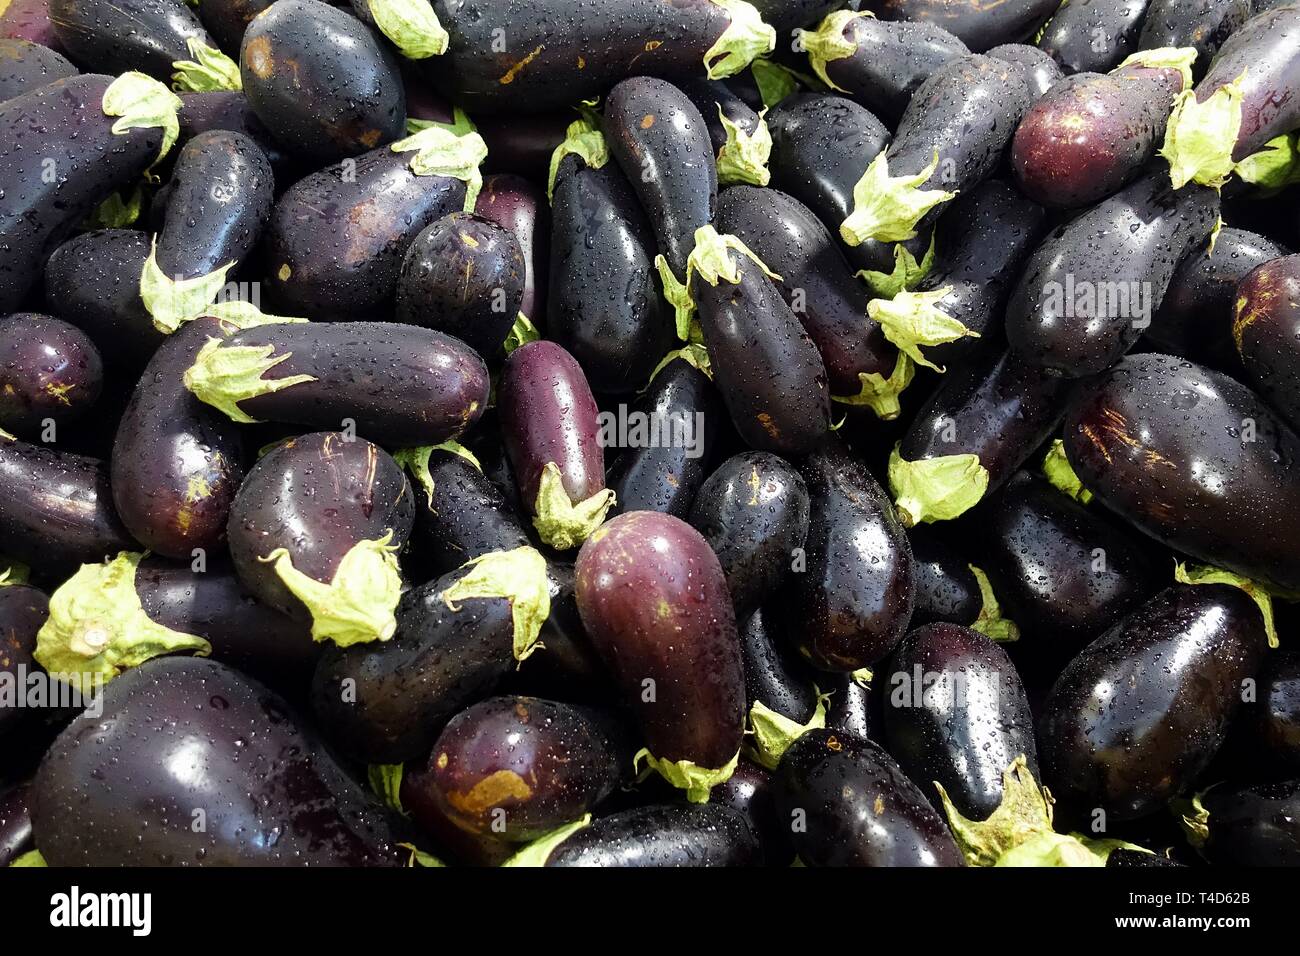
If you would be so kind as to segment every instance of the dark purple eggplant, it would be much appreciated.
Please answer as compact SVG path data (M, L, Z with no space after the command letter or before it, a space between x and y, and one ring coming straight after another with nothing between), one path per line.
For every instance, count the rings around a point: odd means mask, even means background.
M761 15L764 21L772 25L780 37L797 28L814 26L826 16L839 7L855 7L859 5L859 0L781 0L757 0L754 5Z
M1199 79L1224 43L1251 15L1256 8L1254 0L1150 0L1138 40L1138 49L1145 50L1168 48L1194 48L1198 55L1192 69Z
M135 74L116 79L100 75L75 76L46 85L0 105L0 191L6 193L0 223L0 315L16 310L39 278L43 264L57 246L109 194L130 184L169 149L174 135L162 128L181 105L179 99L161 84ZM130 112L131 120L142 124L112 132L124 119L123 114L141 108L164 118L152 120ZM112 113L105 112L105 98Z
M1027 40L1051 15L1057 0L1016 0L1010 3L999 3L993 6L974 0L955 2L951 0L865 0L863 6L883 19L893 21L927 21L937 24L962 40L973 52L981 53L997 45Z
M616 517L593 534L580 551L576 565L576 594L583 625L636 718L647 747L642 753L668 781L685 790L692 801L705 802L710 787L730 776L740 750L745 720L744 674L733 609L722 568L703 537L679 518L652 512L632 512Z
M1241 701L1244 681L1255 677L1267 646L1260 610L1243 591L1230 585L1177 585L1164 590L1089 645L1064 669L1041 713L1038 737L1046 781L1057 798L1086 813L1099 808L1118 821L1146 816L1185 791L1212 760Z
M38 633L48 618L49 604L47 596L36 588L5 579L0 581L0 673L11 685L10 693L26 686L27 675L39 671L33 657L36 646ZM26 713L21 707L0 705L0 739L23 723ZM0 839L0 855L5 847Z
M1031 92L1040 98L1064 78L1064 74L1060 67L1050 55L1036 47L1022 42L997 46L987 51L988 56L1019 64L1027 70Z
M800 860L810 866L907 867L963 866L962 856L942 819L889 755L870 740L833 730L811 730L798 738L784 754L777 771L777 803L792 832L792 840Z
M705 123L713 147L717 177L720 185L747 184L766 187L771 178L767 166L771 148L771 137L764 118L722 81L701 78L679 82L678 86L693 102Z
M1300 865L1300 779L1286 782L1235 787L1215 787L1197 797L1196 814L1188 819L1189 837L1202 855L1213 865L1232 867L1294 867Z
M1197 186L1174 191L1163 173L1151 173L1052 232L1033 254L1010 301L1006 316L1007 339L1021 357L1056 374L1072 377L1101 373L1117 361L1147 329L1183 256L1206 241L1218 221L1219 199L1217 191Z
M38 848L51 866L294 866L396 865L395 834L380 810L339 768L317 740L299 727L285 702L261 685L214 661L175 658L150 661L116 680L102 692L102 714L79 716L64 730L45 757L33 784L33 829Z
M35 849L32 834L31 797L29 784L20 784L0 793L0 867L8 867L19 857Z
M563 840L546 858L545 867L637 868L726 867L759 866L763 860L763 852L753 826L745 815L731 807L712 803L703 805L681 804L652 805L625 811L598 820Z
M14 0L0 11L0 37L22 39L40 44L61 53L66 53L61 48L49 16L49 7L48 0Z
M407 542L414 519L413 495L399 465L384 451L364 440L337 433L315 433L288 440L259 460L243 482L231 509L227 535L231 556L241 581L257 599L299 620L312 622L312 638L343 644L390 639L397 627L394 615L402 583L395 552Z
M747 707L752 711L756 703L765 708L802 726L808 724L823 701L819 699L814 674L807 665L793 654L792 642L769 626L764 610L753 611L740 628L740 638L744 667ZM781 615L773 614L772 621L780 623ZM774 767L774 761L765 766Z
M59 53L49 48L27 40L0 38L0 103L60 79L75 75L79 72L75 66Z
M1067 74L1091 72L1104 73L1115 67L1138 48L1139 35L1150 0L1067 0L1059 6L1036 40L1037 46L1051 55Z
M883 733L882 709L879 700L880 694L871 692L869 671L861 671L848 674L825 675L829 678L827 690L832 694L826 717L826 728L868 739L879 739Z
M1293 429L1300 430L1300 279L1300 254L1275 259L1254 269L1237 284L1234 306L1232 332L1245 372L1245 379L1264 399L1270 403Z
M907 533L914 559L915 605L911 623L917 626L941 622L972 626L980 614L982 602L979 582L968 560L954 548L949 536L938 526L921 524L909 528Z
M197 14L203 25L215 39L221 49L232 56L238 56L243 36L249 23L271 5L271 0L209 0L197 5Z
M276 176L291 182L296 169L294 162L253 111L242 91L213 91L209 92L187 93L181 95L182 106L179 112L180 128L178 142L182 147L191 139L201 133L214 130L224 130L241 134L254 141L268 160Z
M518 0L434 0L434 12L451 37L447 52L439 58L437 75L447 96L471 112L523 112L566 107L600 94L627 77L639 75L724 78L744 70L756 56L773 50L776 35L748 2L720 4L710 0L679 0L669 6L656 0L549 0L543 9ZM504 42L497 32L508 24Z
M765 864L770 867L786 866L794 861L794 851L790 840L788 824L779 817L775 801L776 786L772 773L743 757L732 776L711 790L710 804L729 807L745 815L759 838Z
M1065 423L1065 452L1080 480L1102 503L1142 531L1174 549L1216 567L1227 569L1287 594L1300 593L1300 531L1294 527L1300 512L1300 489L1291 476L1300 463L1300 438L1248 389L1228 377L1174 357L1148 354L1125 357L1108 375L1074 402Z
M518 310L535 323L547 316L547 284L550 258L551 214L548 210L545 193L530 180L511 174L497 174L485 178L475 208L475 213L498 224L512 234L518 243L524 264L523 296ZM489 157L493 157L496 149L485 135ZM560 139L556 139L545 151L548 158Z
M355 16L374 31L384 36L406 62L417 62L446 52L449 38L429 3L394 3L383 0L352 0L348 5Z
M0 320L0 428L21 435L32 435L49 423L57 426L76 421L92 408L99 397L103 383L103 364L96 346L81 330L61 320L34 313L19 313Z
M405 97L396 57L367 27L350 14L319 0L278 0L248 24L240 49L240 73L246 97L261 121L291 153L318 165L367 152L399 138L405 129Z
M324 428L353 429L361 435L392 446L437 444L457 437L480 417L488 401L489 373L478 355L458 340L431 330L395 323L355 322L347 323L274 323L239 332L225 340L210 337L184 375L185 386L196 396L239 422L249 423L260 419Z
M867 469L843 449L831 446L807 458L801 467L811 503L809 527L801 562L793 568L788 587L776 603L801 653L818 669L846 673L869 667L886 656L904 636L914 605L914 563L908 539L886 496Z
M1300 659L1293 651L1271 653L1258 682L1256 701L1245 721L1248 755L1256 761L1254 766L1291 777L1300 772Z

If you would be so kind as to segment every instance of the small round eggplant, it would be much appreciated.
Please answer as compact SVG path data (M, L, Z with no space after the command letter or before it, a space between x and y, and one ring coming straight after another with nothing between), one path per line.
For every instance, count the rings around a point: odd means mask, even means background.
M0 673L18 688L26 685L27 674L38 670L33 657L38 632L48 617L49 600L41 590L23 584L0 582ZM0 739L22 723L26 712L16 706L0 706Z
M524 265L523 293L519 311L536 323L547 315L547 282L549 267L550 216L545 193L530 180L511 174L497 174L485 178L475 208L476 214L497 224L513 235L518 244ZM553 143L548 139L545 155L548 160L554 148L563 138L563 129ZM484 134L491 158L496 156L494 143ZM524 119L513 115L512 122ZM520 167L510 164L512 170Z
M1275 259L1252 270L1237 286L1233 317L1232 331L1248 382L1271 404L1293 429L1300 431L1300 254Z
M78 72L77 68L58 52L40 44L22 39L0 38L0 102L13 98L57 80L74 75Z
M1103 73L1115 67L1137 49L1139 35L1150 0L1069 0L1058 7L1036 41L1038 47L1051 55L1067 74L1091 72Z
M545 866L611 868L636 867L737 867L762 865L763 852L753 826L744 814L728 806L711 803L703 805L679 804L655 805L624 811L596 821L564 840L547 858Z
M30 435L41 429L47 421L60 426L80 419L98 401L103 383L103 364L98 350L84 332L64 321L35 313L19 313L0 320L0 428L19 435Z
M1215 787L1199 799L1205 815L1196 821L1201 829L1198 849L1212 865L1235 867L1300 867L1300 779L1286 782L1254 785L1237 788Z

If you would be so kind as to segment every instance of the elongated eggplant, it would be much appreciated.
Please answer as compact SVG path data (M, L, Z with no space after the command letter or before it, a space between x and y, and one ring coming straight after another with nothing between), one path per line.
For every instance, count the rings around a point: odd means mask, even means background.
M1103 379L1073 403L1065 423L1065 452L1076 474L1100 501L1145 533L1180 552L1290 594L1300 593L1300 536L1291 532L1300 508L1300 489L1290 476L1300 460L1300 439L1253 392L1226 376L1171 356L1145 354L1126 357Z
M1300 863L1300 779L1286 782L1235 787L1215 787L1199 797L1195 814L1187 819L1189 837L1206 860L1215 865L1236 866L1295 867Z
M576 565L576 594L583 625L619 687L624 701L637 719L651 765L695 802L705 802L710 787L730 776L739 753L745 721L744 673L734 614L721 565L703 537L679 518L652 512L635 512L618 516L596 531L580 551Z
M883 732L882 710L879 699L881 695L873 692L864 673L831 675L828 689L832 695L826 718L826 727L868 739L880 739Z
M1036 47L1022 42L997 46L987 51L988 56L1020 64L1028 71L1028 79L1031 90L1039 99L1064 78L1064 74L1060 67L1050 55Z
M48 617L49 603L47 596L35 587L5 580L0 582L0 672L10 683L13 690L26 686L27 674L39 670L32 657L36 647L38 633ZM11 690L8 705L0 707L0 739L23 723L26 715L23 709L15 706Z
M255 142L270 163L275 175L291 182L297 170L294 161L255 114L242 91L188 92L181 95L182 106L179 112L180 128L178 142L182 147L197 134L214 130L224 130L242 134Z
M783 818L792 824L792 840L800 859L809 866L922 867L963 865L962 857L944 823L923 795L888 754L870 740L839 731L813 729L799 737L784 754L777 771L777 800Z
M198 17L223 51L232 56L238 56L243 36L249 23L271 5L271 0L210 0L197 6Z
M75 66L59 53L49 48L27 40L0 38L0 102L13 98L57 80L72 76L79 72Z
M1142 24L1150 0L1065 0L1053 14L1036 41L1039 48L1047 52L1059 63L1066 74L1109 71L1137 49Z
M764 452L746 452L725 461L703 485L690 512L690 523L702 534L717 555L727 579L737 617L744 620L787 579L799 548L803 547L808 532L810 507L807 485L797 470L778 456Z
M680 82L678 86L695 105L705 123L713 149L718 181L723 186L742 183L765 187L771 179L767 166L771 148L771 137L764 118L722 81L702 78Z
M1250 17L1256 6L1251 0L1150 0L1138 40L1139 50L1188 47L1197 50L1197 58L1193 66L1194 73L1199 79L1226 40Z
M626 77L640 75L724 78L744 70L756 56L773 50L776 35L748 2L684 0L670 7L655 0L552 0L541 10L514 0L434 0L433 9L450 36L449 48L437 64L439 81L450 98L471 112L524 112L568 106L601 93ZM504 24L510 24L504 44L494 32Z
M161 84L137 73L117 79L99 75L74 76L51 83L0 105L0 188L7 194L0 215L0 247L9 250L0 263L0 314L15 311L37 279L45 260L75 226L110 193L131 183L170 148L174 134L163 130L179 108L179 99Z
M1296 336L1300 333L1300 256L1292 255L1275 259L1252 270L1237 286L1232 331L1244 368L1246 380L1271 404L1293 429L1300 430L1300 346Z
M61 53L67 53L61 48L49 15L49 0L14 0L0 11L0 36L7 38L22 39L40 44Z
M744 814L727 806L710 803L705 805L677 804L655 805L624 811L596 821L563 840L547 857L545 865L549 867L639 868L716 867L758 866L763 862L762 848L752 825Z
M1173 190L1162 172L1146 175L1118 193L1052 232L1033 254L1010 301L1006 317L1007 339L1021 357L1056 374L1075 377L1099 373L1118 361L1149 325L1182 258L1207 240L1219 217L1219 193L1204 186Z
M1259 679L1256 702L1246 720L1244 729L1247 733L1249 756L1255 758L1257 767L1265 767L1291 778L1300 772L1300 660L1294 652L1281 652L1269 655Z
M248 24L240 49L240 73L246 97L260 119L288 150L308 162L322 164L357 155L397 139L405 129L405 97L396 57L373 33L351 15L318 0L278 0Z
M339 768L317 740L300 728L285 702L256 682L214 661L175 658L151 661L116 680L102 692L102 714L78 716L59 737L43 761L33 785L33 826L36 843L50 866L397 865L396 835L380 809ZM193 825L200 810L205 826Z
M289 440L259 460L242 484L231 509L227 537L238 577L255 597L274 608L312 625L312 638L344 644L389 639L396 629L394 614L402 583L395 552L407 542L414 519L413 495L401 469L386 452L364 440L337 433L315 433Z
M1227 584L1177 585L1164 590L1085 648L1063 671L1044 706L1039 725L1040 754L1048 784L1057 797L1086 812L1098 807L1118 821L1149 815L1186 790L1213 758L1242 699L1242 682L1256 675L1267 644L1260 611L1243 591Z
M811 503L809 528L804 547L804 570L795 569L781 601L788 632L796 640L799 651L819 669L845 673L868 667L885 657L905 634L914 604L914 571L910 544L885 494L865 468L842 448L830 447L810 456L801 466Z
M866 0L863 6L887 21L928 21L941 26L962 40L973 52L982 53L997 45L1026 40L1049 18L1056 4L1053 0L1019 0L990 7L975 0L954 3L949 0Z
M346 428L349 421L359 434L392 446L433 445L455 438L480 417L488 399L489 377L482 359L460 341L435 331L394 323L278 323L249 329L225 339L210 337L184 375L185 386L197 397L240 423L263 419L323 428Z
M92 408L99 397L103 383L103 365L98 351L92 342L81 330L61 320L34 313L19 313L0 320L0 428L21 435L33 434L48 421L59 425L75 421Z
M1030 197L1048 206L1074 208L1089 206L1113 193L1135 177L1153 156L1164 135L1165 127L1174 99L1191 80L1189 49L1136 55L1107 76L1088 73L1073 75L1032 105L1017 128L1009 156L1020 187Z
M921 524L909 528L907 533L914 559L915 605L911 623L916 626L944 622L969 626L975 623L982 606L979 583L966 557L960 553L938 526Z
M621 447L607 475L607 482L615 497L616 512L657 511L685 519L714 464L725 411L719 394L706 375L683 358L675 358L656 374L642 399L631 409L621 404L600 435L606 451ZM628 423L625 430L617 427L620 421Z
M24 783L9 788L0 793L0 867L7 867L20 856L35 849L32 832L30 784Z
M524 268L523 293L519 311L536 324L547 316L547 282L549 270L551 226L545 193L529 180L517 175L503 173L486 177L475 207L476 214L496 223L513 235L519 246ZM563 137L563 130L553 142L548 138L545 153L548 158ZM494 155L495 146L485 136L490 158ZM506 168L520 168L517 164Z

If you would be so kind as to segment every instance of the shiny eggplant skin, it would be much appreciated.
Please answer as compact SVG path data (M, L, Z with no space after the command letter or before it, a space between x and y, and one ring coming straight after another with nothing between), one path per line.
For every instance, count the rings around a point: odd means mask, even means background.
M1293 651L1270 654L1258 681L1257 700L1245 724L1251 752L1259 767L1268 766L1289 777L1300 775L1300 659Z
M1060 65L1067 75L1085 72L1104 73L1115 67L1138 48L1138 38L1150 0L1069 0L1057 9L1035 44L1052 56Z
M856 9L859 4L859 0L772 0L756 0L753 4L765 22L773 26L778 34L778 44L783 35L797 28L814 26L829 13L840 8Z
M161 657L129 670L104 687L102 716L79 715L59 736L43 761L33 784L33 827L37 845L50 866L396 866L393 831L377 806L344 774L316 739L301 728L283 700L256 682L212 660ZM203 809L205 826L194 826L196 809Z
M1194 47L1198 54L1193 70L1197 78L1203 73L1225 41L1251 16L1255 6L1254 0L1150 0L1138 40L1138 49L1145 50L1183 47Z
M772 773L757 764L742 758L731 777L711 790L709 803L731 808L745 815L759 838L765 865L771 867L788 866L794 861L794 854L789 835L789 823L778 816L775 800L776 785Z
M180 125L178 145L182 147L200 133L216 130L223 130L241 134L255 142L270 164L275 175L286 182L291 181L299 174L295 162L256 116L242 91L214 91L210 92L193 92L181 94L182 105L178 115Z
M928 21L942 27L964 42L973 52L982 53L998 45L1027 40L1051 15L1057 4L1054 0L1019 0L991 5L971 0L866 0L862 6L886 21Z
M1300 780L1294 779L1287 782L1251 785L1237 788L1214 787L1201 800L1209 814L1207 839L1199 851L1211 864L1223 866L1300 867Z
M761 608L752 613L740 628L740 639L744 664L747 709L758 703L800 724L806 724L813 716L818 702L814 676L806 664L795 655L789 641L770 627ZM780 623L781 615L773 614L772 621Z
M702 536L682 520L655 512L634 512L618 516L596 530L580 550L576 564L576 596L583 625L635 716L651 754L662 761L689 760L704 768L723 768L739 751L743 733L745 698L743 666L734 613L721 566ZM654 681L653 703L645 699L646 680Z
M272 379L307 374L315 379L241 401L238 406L254 419L333 429L353 421L357 434L392 447L432 445L456 438L481 417L489 396L489 373L482 359L462 342L438 332L398 323L351 322L347 323L280 323L256 327L232 336L224 342L227 347L272 347L276 356L288 356L273 369Z
M711 803L701 805L678 803L640 807L604 817L566 839L547 857L547 867L640 868L724 867L760 866L763 860L762 848L752 825L744 814L727 806Z
M1056 374L1077 377L1103 372L1127 351L1150 324L1181 259L1208 239L1220 213L1218 192L1193 184L1174 192L1165 171L1157 169L1052 232L1033 253L1012 296L1006 314L1007 339L1020 356Z
M829 675L827 690L833 694L826 715L826 727L853 736L875 740L883 737L883 719L879 693L873 693L870 684L865 685L851 674Z
M961 625L941 622L912 630L897 648L886 672L875 678L887 682L884 710L884 745L921 791L938 805L934 783L942 785L958 811L967 818L987 819L1003 800L1002 774L1022 755L1035 779L1039 777L1033 722L1028 701L1015 667L1005 651L988 637Z
M631 767L629 762L620 767L620 753L607 716L573 705L530 697L501 696L478 702L450 720L435 743L426 769L435 794L448 818L463 830L519 842L535 839L585 815L610 796Z
M516 664L513 654L514 631L510 601L498 598L457 600L453 611L442 596L465 572L457 571L405 593L397 609L398 630L392 640L329 649L322 655L313 677L311 695L313 713L331 741L343 752L363 762L386 764L421 759L429 752L443 727L459 711L491 694Z
M503 173L485 177L475 208L477 215L497 223L513 235L519 246L524 265L523 295L519 310L537 325L547 314L547 289L550 255L551 214L545 192L528 179L518 175ZM547 159L564 136L562 127L558 138L544 151ZM496 148L480 126L489 150L489 157L493 157ZM506 168L519 168L513 164Z
M461 340L487 359L495 359L522 309L525 264L519 243L510 232L494 222L475 215L454 212L427 226L412 242L406 252L397 284L396 317L401 322L432 328Z
M404 90L395 55L354 16L319 0L278 0L250 22L243 36L239 58L243 91L258 117L287 150L318 166L371 150L402 136L406 117Z
M1241 702L1243 681L1256 676L1267 646L1259 609L1243 591L1230 585L1176 585L1161 592L1081 651L1059 677L1040 713L1038 738L1046 782L1059 800L1086 811L1099 807L1116 820L1134 819L1155 812L1190 787L1216 753Z
M1072 404L1064 429L1066 456L1081 481L1102 503L1139 529L1172 548L1215 567L1229 569L1288 595L1300 593L1300 491L1292 477L1300 463L1300 439L1253 392L1226 376L1171 356L1147 354L1126 357L1100 382Z
M615 509L619 512L656 511L686 518L712 467L719 443L720 424L724 421L725 410L718 392L706 375L683 359L673 359L656 375L631 413L642 417L651 433L644 442L633 442L617 455L607 475L607 484L616 494ZM616 443L606 443L606 449L618 447Z
M723 81L704 78L696 78L677 82L677 86L695 105L705 123L716 161L728 139L728 131L722 120L723 116L746 136L754 136L764 119Z
M41 590L22 584L0 585L0 672L17 688L25 685L27 673L39 670L33 659L37 634L48 616L48 598ZM0 738L24 722L26 712L17 706L0 707Z
M811 504L809 529L804 547L806 568L792 574L778 605L784 609L787 630L804 656L818 669L846 673L873 665L887 655L904 636L915 600L913 558L906 534L888 498L864 465L833 445L807 458L801 466Z
M687 259L695 244L695 230L711 223L717 206L717 172L707 126L700 112L686 95L666 81L648 77L635 77L619 83L610 93L604 110L604 130L610 150L635 191L658 239L659 246L677 280L685 282Z
M0 38L0 103L50 83L77 74L77 68L58 52L36 43L21 39Z
M40 44L61 53L66 53L61 47L49 16L49 0L13 0L0 14L0 37L22 39Z
M916 598L911 623L916 626L940 622L946 622L968 626L974 623L983 605L978 582L966 558L953 547L948 536L936 526L921 524L908 528L907 533L913 554Z
M794 466L771 453L750 451L729 458L705 481L690 511L690 523L702 534L717 555L727 579L737 617L743 621L788 579L797 548L803 548L809 527L810 505L807 484Z
M1300 430L1300 271L1300 254L1275 259L1252 270L1237 286L1232 331L1245 372L1245 379L1286 421L1293 429Z
M252 20L271 5L271 0L209 0L197 6L198 17L222 50L232 57L238 57L243 36Z
M301 621L307 613L301 601L288 590L271 563L262 560L279 548L286 548L295 569L321 582L331 582L344 555L360 541L376 541L391 532L391 545L404 546L414 521L414 497L401 469L386 452L360 438L349 440L341 433L314 433L293 438L266 454L251 468L231 507L227 535L231 557L241 582L262 602Z
M218 550L224 547L229 510L244 476L242 439L238 424L199 400L185 387L181 376L210 337L221 337L219 322L204 317L186 324L164 342L151 360L120 419L110 461L110 478L116 511L133 536L148 549L164 556L189 561L195 549Z
M170 0L49 0L49 15L61 47L73 61L90 70L115 75L131 70L139 70L165 83L170 83L177 61L192 60L186 41L195 40L211 47L215 44L188 5Z
M660 297L654 262L657 246L653 231L627 179L614 162L593 170L577 155L563 159L557 174L553 200L549 289L546 320L547 334L571 353L581 363L593 387L602 393L625 394L641 388L674 340L672 316Z
M19 313L0 320L0 428L17 435L32 435L48 421L60 425L76 421L92 408L100 395L103 384L103 364L98 350L84 332L64 321L36 313Z
M942 819L893 759L872 741L838 731L815 729L803 734L787 750L776 771L778 805L785 821L803 817L806 827L793 831L792 840L799 858L808 866L901 867L963 866L962 856Z
M1040 98L1064 78L1064 74L1060 67L1050 55L1036 47L1022 42L997 46L987 51L988 56L1019 64L1027 70L1031 92Z
M30 785L25 783L11 787L0 793L0 867L7 867L19 856L34 849L32 829Z

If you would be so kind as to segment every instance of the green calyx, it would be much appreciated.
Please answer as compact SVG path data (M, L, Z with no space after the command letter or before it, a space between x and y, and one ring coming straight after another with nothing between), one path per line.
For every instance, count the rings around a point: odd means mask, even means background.
M1279 641L1276 629L1271 595L1262 585L1229 571L1209 566L1189 565L1176 561L1174 576L1175 582L1187 585L1226 584L1239 588L1247 594L1258 607L1261 613L1269 647L1275 649L1279 647Z
M403 57L412 60L421 60L444 53L449 43L449 35L443 27L428 0L368 0L367 6L378 28L393 44Z
M239 65L220 50L207 45L196 38L189 37L186 45L192 59L172 62L176 71L172 76L174 90L181 92L237 91L243 89Z
M573 822L562 826L530 842L512 856L499 865L505 867L543 867L557 847L572 835L590 825L592 819L591 814L587 814Z
M894 268L891 274L873 270L860 270L857 275L865 280L875 296L882 299L892 299L900 293L914 289L930 272L935 258L935 237L933 231L927 249L920 264L904 244L896 244L894 248Z
M971 866L992 866L1009 851L1038 835L1053 832L1053 815L1051 797L1035 780L1024 755L1020 755L1002 773L1003 792L1000 804L986 820L978 821L964 817L955 807L941 784L935 783L950 828L962 853Z
M695 245L688 259L687 276L687 286L692 276L698 276L715 288L722 279L732 284L738 284L740 280L739 266L731 254L733 251L753 261L770 278L779 281L782 277L773 272L739 239L732 235L718 233L710 224L696 230L694 237Z
M542 646L538 640L541 628L550 615L550 589L545 558L534 547L522 546L510 551L494 552L472 559L462 566L471 570L441 594L444 604L453 611L459 610L454 602L477 598L500 598L510 601L513 621L513 653L515 660L521 662Z
M125 228L132 226L138 219L143 206L143 191L136 186L124 199L122 192L115 192L97 206L93 213L83 221L82 228L89 230L94 229Z
M690 293L687 282L679 281L663 255L657 254L655 260L656 269L660 277L665 300L674 308L676 336L683 342L702 342L702 331L695 319L695 303ZM689 263L687 276L689 280Z
M439 176L461 180L466 184L465 197L462 209L466 214L474 211L482 185L481 164L488 154L487 145L476 131L458 134L439 126L432 126L393 143L389 148L394 152L410 152L414 153L407 165L416 176Z
M160 655L177 652L190 652L207 657L212 646L203 638L169 629L153 621L144 611L135 587L136 571L144 553L123 552L105 563L84 565L51 595L48 618L38 633L34 658L51 676L77 687L83 694L124 671Z
M307 318L281 316L263 313L256 305L243 300L233 299L213 303L205 307L197 317L211 317L219 320L223 326L235 330L245 330L266 325L279 324L301 324L309 322Z
M402 582L396 556L397 546L390 544L393 535L390 530L380 539L359 541L344 555L329 583L324 583L297 570L287 548L279 548L259 560L271 564L283 584L308 610L312 619L311 637L318 642L329 640L342 647L390 639L396 631L395 611L400 595Z
M223 412L234 421L247 424L257 422L238 407L239 402L316 380L313 376L301 374L279 379L264 379L265 374L291 357L292 352L273 357L275 345L255 346L226 346L220 338L209 338L183 376L184 385L200 400Z
M1082 504L1087 504L1093 500L1093 494L1084 487L1067 458L1062 439L1055 439L1042 463L1042 473L1056 489Z
M888 242L901 242L915 238L917 224L931 209L955 197L957 192L918 188L931 177L938 166L939 156L936 149L931 163L915 175L890 176L886 152L880 153L870 164L854 188L854 209L841 225L840 234L849 245L856 246L870 239Z
M891 454L888 465L888 481L900 518L906 526L954 519L967 511L981 500L989 484L989 474L975 454L958 454L914 461L903 460L896 445Z
M842 10L833 12L826 16L814 31L804 31L801 35L802 45L808 56L813 70L820 80L829 88L841 92L848 92L831 80L826 71L827 63L846 58L857 52L857 43L846 38L844 34L850 23L862 17L872 17L870 13Z
M1259 150L1235 165L1235 172L1243 180L1270 194L1300 182L1300 133L1292 133L1277 137L1267 143Z
M119 136L134 128L158 128L164 133L155 163L164 158L179 136L178 112L182 104L180 98L163 84L141 72L129 71L116 78L106 90L100 107L105 115L119 117L110 130Z
M466 460L481 473L483 468L476 456L461 444L453 440L436 445L415 447L395 451L392 456L399 465L405 467L425 492L428 505L432 507L432 498L434 490L434 483L429 466L431 455L436 451L445 451L458 455Z
M723 767L715 769L703 768L688 760L668 761L654 757L647 748L642 748L634 757L634 767L639 768L643 762L676 788L686 791L687 799L694 803L707 803L711 788L729 780L738 765L740 754L739 750Z
M952 342L964 337L979 337L979 333L973 332L941 309L939 305L951 291L951 286L927 292L900 291L893 299L873 299L868 304L868 315L879 324L886 338L916 363L941 372L946 370L930 362L921 351L921 347L935 346Z
M716 5L722 8L729 14L730 23L718 39L706 53L703 60L709 79L717 80L732 76L744 70L759 56L769 53L775 49L776 35L774 28L764 22L758 10L746 0L710 0Z
M367 779L372 791L390 808L404 814L406 813L400 799L400 791L404 768L404 764L374 764L367 767Z
M31 850L17 857L9 863L9 867L16 868L42 868L48 866L41 853L37 850Z
M615 492L610 489L602 489L583 501L574 503L564 488L561 472L555 462L547 462L539 481L533 523L543 541L557 550L569 550L582 544L593 531L603 523L606 515L615 502Z
M815 686L816 704L814 712L807 723L803 724L770 709L760 701L754 701L749 714L750 749L756 762L770 770L775 770L781 758L789 747L801 736L811 730L824 728L829 694L822 694Z
M995 862L996 867L1105 867L1111 853L1119 848L1150 854L1149 850L1138 845L1115 839L1095 839L1075 834L1039 833L1010 850Z
M726 134L726 141L717 154L717 173L719 184L723 186L746 184L763 187L768 185L772 176L767 166L773 144L770 132L764 118L766 108L759 114L756 127L752 133L747 133L727 117L719 104L718 109L719 117Z
M507 355L523 345L540 340L541 336L539 331L523 312L519 312L516 320L503 343L503 349Z
M1178 818L1179 824L1189 844L1195 849L1199 851L1204 847L1210 836L1210 814L1203 801L1208 790L1194 794L1190 799L1172 801L1171 808Z
M869 690L874 677L872 669L868 668L862 668L850 673L851 680L860 687L865 690Z
M765 109L771 109L798 91L800 85L795 73L787 68L764 57L759 57L751 65L751 73Z
M25 564L12 559L0 556L0 579L0 586L9 586L26 584L30 577L30 568Z
M1218 188L1225 184L1235 168L1232 155L1236 145L1242 119L1243 82L1247 74L1244 70L1236 79L1218 89L1202 103L1198 101L1194 90L1185 90L1178 95L1167 124L1164 142L1159 152L1169 162L1172 185L1177 189L1192 181L1202 185Z
M140 296L151 316L154 327L164 334L173 334L186 322L206 314L206 310L226 283L226 276L236 263L232 261L209 274L189 279L171 278L164 273L156 261L156 236L151 243L151 251L143 266L140 281Z
M995 594L988 578L983 570L973 564L968 566L977 581L981 597L981 608L974 622L970 625L971 629L983 634L996 642L1010 643L1019 640L1020 634L1018 627L1014 622L1003 616Z
M476 126L465 111L460 106L454 106L452 123L444 123L433 120L418 119L409 117L406 121L406 130L408 134L415 134L432 127L444 129L458 136L477 131Z
M679 349L668 352L651 373L645 387L641 391L647 390L657 375L675 359L681 359L695 368L711 379L713 375L710 356L707 350L702 344L690 343Z
M408 868L418 867L433 868L445 868L446 864L433 855L421 850L414 844L402 842L395 845L409 851L409 856L406 864Z
M572 154L580 156L588 168L595 169L603 168L609 161L608 145L594 118L583 117L573 122L567 128L566 138L552 152L548 176L547 199L553 201L554 188L560 165L565 157Z
M11 441L17 441L18 439L13 435L2 429L0 429L0 439Z
M1194 83L1193 79L1192 68L1198 56L1198 51L1191 47L1169 47L1139 51L1129 56L1116 68L1111 71L1113 76L1128 67L1136 66L1151 69L1169 69L1179 71L1182 83L1181 90L1191 89Z
M899 351L894 369L887 379L879 373L859 373L861 388L857 395L843 396L832 396L833 401L852 406L867 406L882 420L895 420L901 413L900 396L915 377L915 365L905 353Z

